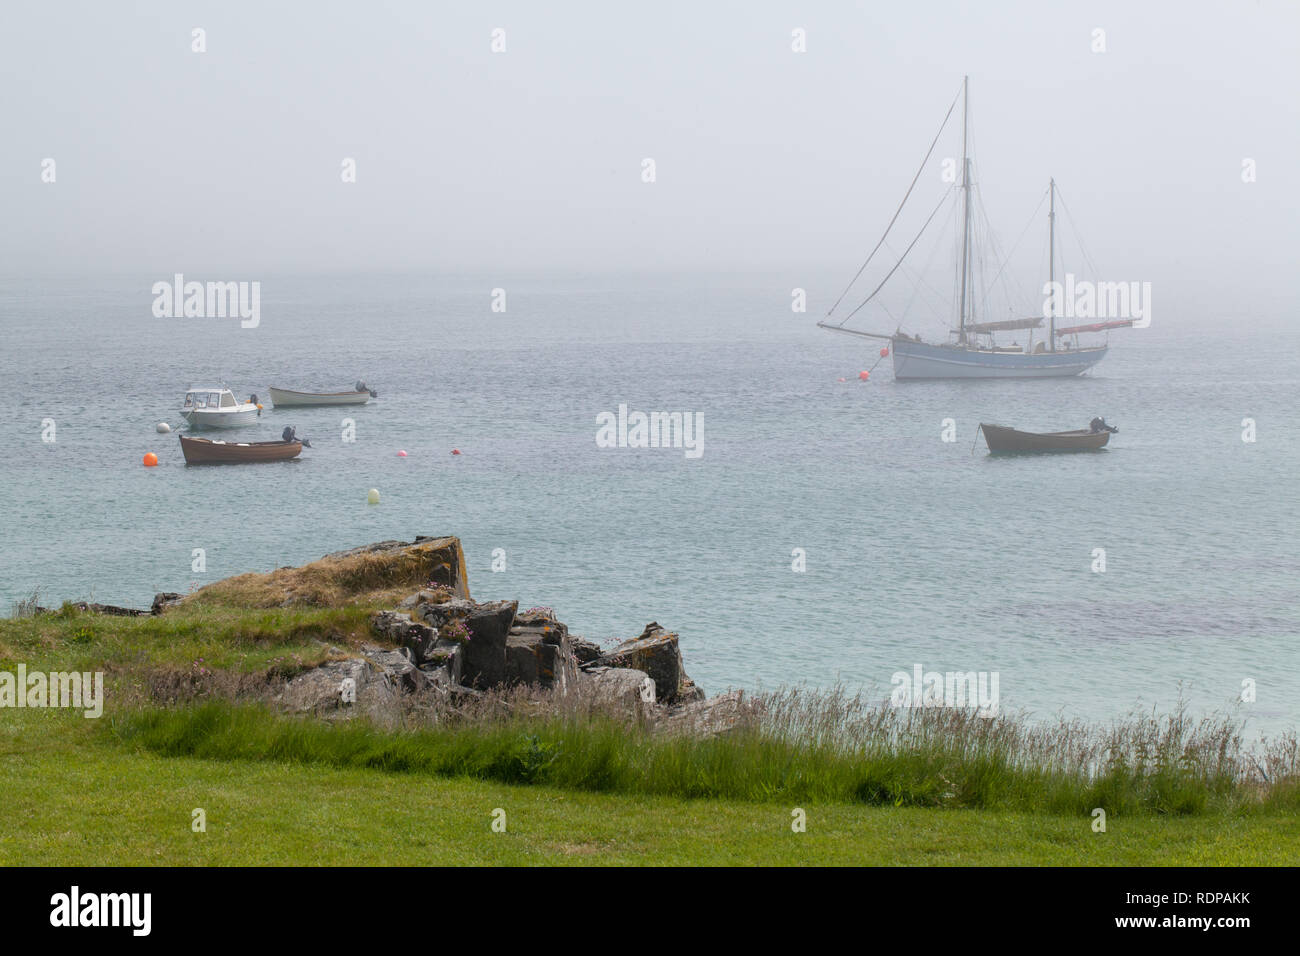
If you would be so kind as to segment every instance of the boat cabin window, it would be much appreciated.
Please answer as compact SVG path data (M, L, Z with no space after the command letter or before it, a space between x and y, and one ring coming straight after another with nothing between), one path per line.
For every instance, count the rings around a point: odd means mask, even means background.
M184 407L189 408L193 406L194 402L194 393L186 393L184 401Z
M228 392L220 394L220 403L221 407L234 407L236 404L235 400L232 394Z

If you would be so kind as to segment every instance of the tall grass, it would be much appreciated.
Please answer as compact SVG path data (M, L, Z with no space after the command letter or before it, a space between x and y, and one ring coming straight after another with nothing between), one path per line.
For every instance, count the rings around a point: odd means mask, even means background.
M10 617L16 619L29 619L35 616L40 608L40 590L36 589L28 597L12 601Z
M1186 714L1134 716L1108 727L1063 721L1043 726L1010 715L986 719L957 709L898 709L846 694L787 690L745 699L724 734L666 733L652 721L605 711L573 699L498 698L469 713L430 715L412 730L383 730L358 720L332 723L280 715L263 706L215 701L177 709L141 709L112 726L120 740L159 754L229 760L265 760L447 776L605 792L777 802L844 802L877 805L982 808L1085 815L1099 806L1112 815L1221 813L1255 809L1300 811L1300 767L1294 735L1255 752L1244 749L1238 727L1225 717L1191 720Z

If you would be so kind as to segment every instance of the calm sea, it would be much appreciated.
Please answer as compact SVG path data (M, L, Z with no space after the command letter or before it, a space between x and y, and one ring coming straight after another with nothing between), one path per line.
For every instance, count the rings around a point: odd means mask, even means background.
M1112 333L1112 353L1092 375L1072 381L894 384L888 360L862 383L879 345L816 330L813 313L792 315L789 282L693 278L262 277L261 326L242 330L235 319L154 319L150 286L164 276L140 277L0 280L0 372L11 411L0 417L3 538L0 591L5 606L39 588L45 604L80 598L145 606L157 590L182 590L237 573L293 565L360 543L425 534L458 534L467 548L473 595L554 607L575 632L597 640L633 636L651 619L680 632L689 672L708 690L844 683L886 694L895 671L997 671L1003 708L1111 720L1138 708L1228 709L1252 679L1258 702L1237 706L1253 731L1294 728L1300 708L1300 545L1299 331L1289 316L1259 316L1248 328L1215 328L1208 316L1158 317L1149 329ZM178 404L187 386L215 381L262 396L268 412L240 438L272 439L289 423L314 443L298 462L236 468L186 468L175 436L155 433L159 420L179 428ZM1121 426L1105 453L993 460L973 440L981 419L1045 431L1084 426L1096 414ZM596 417L623 404L633 410L693 412L702 421L703 457L691 460L679 449L599 449ZM270 410L266 386L342 389L363 376L381 397L359 409ZM495 286L507 287L506 312L490 311ZM206 551L206 573L190 570L194 548ZM1244 418L1256 421L1257 441L1242 441ZM355 420L355 442L343 442L343 418ZM942 441L945 418L955 421L956 442ZM42 441L44 419L55 422L55 442ZM503 549L505 570L492 571L493 549ZM149 450L162 460L154 470L140 465ZM807 571L791 570L801 548Z

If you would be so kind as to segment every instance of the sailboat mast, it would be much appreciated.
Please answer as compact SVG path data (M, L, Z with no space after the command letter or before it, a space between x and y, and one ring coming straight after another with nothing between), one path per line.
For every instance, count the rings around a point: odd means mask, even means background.
M1049 287L1052 291L1050 302L1050 310L1049 323L1050 327L1048 347L1049 351L1055 351L1055 314L1057 306L1055 292L1054 265L1054 229L1055 217L1054 204L1055 194L1054 177L1049 182L1050 199L1049 208Z
M963 168L963 195L964 215L961 262L960 323L959 342L964 343L966 339L964 330L966 315L968 254L970 223L970 200L969 195L970 183L967 139L968 135L968 75L963 79L963 154L962 158Z

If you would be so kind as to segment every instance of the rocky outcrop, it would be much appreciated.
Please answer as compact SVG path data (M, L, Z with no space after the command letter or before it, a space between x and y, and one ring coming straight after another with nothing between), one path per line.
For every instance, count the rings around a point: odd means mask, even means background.
M550 608L536 607L520 613L516 601L476 602L470 598L464 555L458 538L419 536L412 542L386 541L334 553L301 567L225 579L188 596L169 591L157 594L149 611L86 603L73 605L84 612L135 616L165 613L168 608L197 599L254 607L364 603L385 608L369 619L377 644L363 644L355 651L327 645L328 662L295 675L273 697L285 709L334 719L360 715L388 724L401 720L408 698L431 695L425 699L448 703L462 716L467 704L510 710L520 702L518 696L488 693L500 688L521 688L529 707L543 702L526 687L573 698L580 709L589 705L652 720L658 730L708 735L727 731L745 713L741 696L730 694L709 700L685 673L678 635L651 621L638 636L609 649L571 633Z
M393 611L382 611L372 616L371 623L376 632L402 649L408 656L413 666L423 674L427 683L451 686L462 684L464 665L461 643L440 637L437 628L411 618L409 614Z
M306 671L290 680L276 698L276 702L289 711L314 714L326 718L344 718L359 714L382 724L389 724L396 714L400 690L400 679L384 668L363 657L339 661L331 661Z
M599 645L575 635L570 637L569 644L574 658L580 666L592 665L602 656L603 652Z
M704 692L685 674L677 635L652 622L636 637L605 653L594 643L572 635L550 608L534 608L518 614L516 602L500 601L484 604L449 597L444 590L421 590L398 603L399 610L378 612L370 619L376 632L408 656L413 669L424 673L429 683L486 690L501 686L527 685L564 693L579 685L617 710L690 705L705 701ZM403 687L416 688L400 666Z
M656 732L666 734L679 734L698 737L718 736L734 729L747 714L745 698L742 691L731 691L706 700L701 692L696 700L669 708L658 720L655 727Z
M184 600L233 604L246 607L328 606L392 598L395 602L415 588L436 590L451 598L468 599L469 591L463 551L458 538L417 536L413 542L385 541L334 553L298 568L284 568L265 574L243 574L208 585Z
M675 704L688 704L705 701L707 697L703 689L698 686L683 672L676 697Z
M516 601L477 602L470 599L458 540L453 538L418 538L413 546L389 541L332 555L324 559L343 562L404 553L431 544L441 554L440 577L433 575L370 619L374 633L387 647L362 646L360 658L329 663L297 677L287 685L280 699L287 708L327 714L381 713L403 695L434 693L451 702L498 700L483 692L505 687L534 687L564 696L580 690L597 706L607 705L617 712L652 718L660 730L707 735L726 732L744 712L739 694L707 699L685 672L677 634L651 621L638 636L607 650L570 632L549 607L520 612ZM339 682L351 678L357 701L342 705L338 699Z
M421 620L436 629L440 639L458 644L462 660L460 684L481 689L491 689L507 682L506 646L517 608L517 601L498 601L482 604L468 600L457 599L436 603L419 603L412 610Z
M667 703L675 703L682 699L684 687L692 700L699 693L685 673L677 634L667 631L655 622L650 622L637 638L627 641L599 657L591 666L633 668L643 671L654 680L659 699Z
M64 608L74 609L79 612L113 616L138 617L146 615L150 612L140 609L82 601L65 603ZM59 613L63 608L54 609L37 606L31 609L31 613L38 615L46 615Z
M657 702L656 687L654 680L645 672L631 668L595 667L585 671L585 677L596 690L600 696L614 703L628 706L639 712L645 712Z
M165 612L169 608L179 604L184 598L183 594L175 592L160 592L155 595L150 610L150 614L155 615L159 615Z
M326 555L321 561L354 566L366 579L385 578L395 586L410 583L444 589L454 598L469 599L468 578L463 550L459 538L452 536L431 536L417 535L412 543L388 540ZM302 570L313 566L307 565Z
M535 609L523 615L517 615L507 638L506 653L506 680L513 684L536 685L565 692L577 676L579 662L575 656L567 627L556 619L551 609Z
M413 620L409 614L395 611L381 611L371 617L371 625L377 632L396 645L410 650L413 658L417 663L425 663L438 640L437 629L429 625Z
M390 678L390 682L405 692L417 692L426 689L430 678L417 667L409 649L388 650L363 644L361 650L366 661L383 672Z

